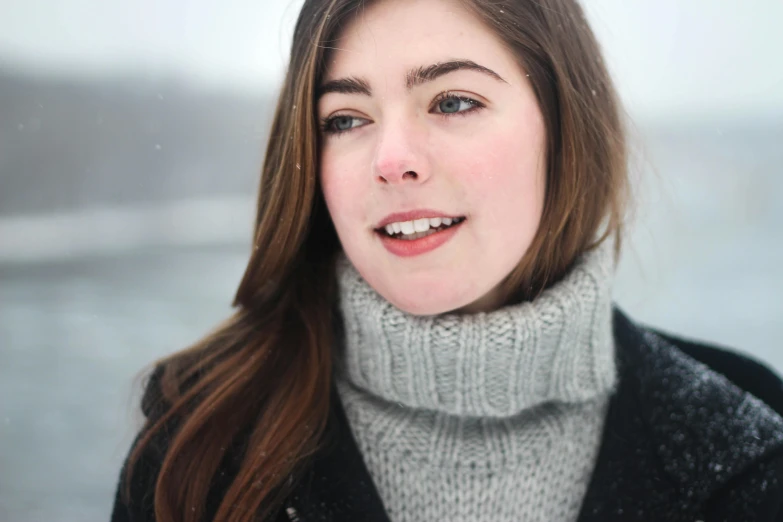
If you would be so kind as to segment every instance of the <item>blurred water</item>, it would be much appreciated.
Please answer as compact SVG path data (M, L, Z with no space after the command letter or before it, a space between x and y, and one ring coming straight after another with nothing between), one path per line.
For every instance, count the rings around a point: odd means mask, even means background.
M224 248L209 250L151 250L121 256L31 265L0 266L0 516L3 522L29 522L52 521L75 522L107 520L117 475L137 425L138 396L131 400L132 381L141 369L156 358L193 342L229 313L233 288L238 284L246 254L242 248Z
M181 119L157 108L162 101L155 94L129 111L122 96L113 100L114 125L124 129L118 138L97 145L90 139L62 142L68 118L89 121L83 133L97 125L92 115L66 111L61 122L51 112L38 121L39 128L21 137L15 119L0 122L0 251L0 321L0 521L106 521L120 465L136 428L137 397L131 395L134 376L154 359L195 341L229 313L229 304L246 260L252 198L262 141L244 122L254 122L262 102L239 103L219 118L189 119L186 134ZM783 371L783 355L776 349L783 334L782 307L783 226L783 122L703 122L687 125L665 122L641 129L637 140L645 149L634 167L643 173L636 186L641 208L616 281L616 299L636 318L674 332L726 344L766 360L779 371ZM190 114L209 103L202 97L179 99L176 94L163 96L185 104L174 114ZM20 98L0 89L0 109L18 105ZM138 143L125 127L131 113L137 122ZM176 151L155 160L155 142ZM40 254L38 260L19 255L23 247ZM20 215L37 223L35 227L20 227ZM47 237L59 247L36 249ZM46 102L51 106L69 106L57 97ZM89 95L82 108L95 109ZM68 161L58 162L58 153L68 154Z

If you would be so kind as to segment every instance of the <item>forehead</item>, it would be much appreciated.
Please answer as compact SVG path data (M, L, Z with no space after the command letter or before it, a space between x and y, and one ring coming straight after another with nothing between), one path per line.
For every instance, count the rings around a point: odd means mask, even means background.
M413 67L455 58L472 60L485 66L508 71L515 63L513 58L496 35L478 18L456 0L381 0L361 10L339 35L328 57L325 79L354 75L361 75L369 78L390 75L400 76Z

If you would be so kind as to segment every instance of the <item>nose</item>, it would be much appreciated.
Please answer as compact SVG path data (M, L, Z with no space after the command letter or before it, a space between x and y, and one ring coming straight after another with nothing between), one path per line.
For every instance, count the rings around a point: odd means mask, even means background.
M415 122L400 118L402 119L392 122L387 122L381 129L372 168L374 178L378 183L386 185L394 185L404 183L423 183L430 177L430 170L425 150L426 138Z

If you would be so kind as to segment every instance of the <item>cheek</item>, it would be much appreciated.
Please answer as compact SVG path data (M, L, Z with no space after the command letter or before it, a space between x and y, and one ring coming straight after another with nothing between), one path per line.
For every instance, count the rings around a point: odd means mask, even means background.
M323 193L330 215L339 235L343 237L343 233L349 225L355 225L362 222L363 217L361 204L366 197L360 178L357 174L357 169L350 164L349 158L337 158L335 154L323 153L320 160L320 182Z
M491 226L491 230L500 230L507 231L513 228L530 238L537 228L542 213L545 188L545 162L543 142L543 134L534 126L517 125L512 128L499 130L490 134L483 134L481 139L474 141L475 148L472 161L466 163L470 172L466 172L465 179L469 181L468 193L481 211L482 221Z

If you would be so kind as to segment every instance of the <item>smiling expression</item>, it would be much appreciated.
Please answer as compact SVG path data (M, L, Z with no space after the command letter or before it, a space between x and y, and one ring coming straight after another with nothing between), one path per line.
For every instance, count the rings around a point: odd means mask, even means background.
M519 62L490 29L455 0L382 0L365 9L344 29L329 56L316 107L322 128L319 175L328 210L346 255L368 283L393 305L412 314L427 315L455 311L486 311L498 307L498 285L517 266L535 236L541 216L545 189L545 125L534 93Z

